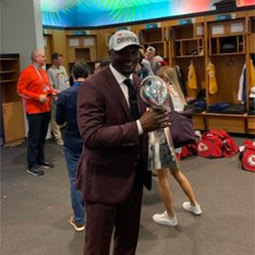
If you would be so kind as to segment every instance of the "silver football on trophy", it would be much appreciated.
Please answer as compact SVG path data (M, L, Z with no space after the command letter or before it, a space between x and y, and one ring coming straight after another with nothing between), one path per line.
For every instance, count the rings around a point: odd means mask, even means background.
M155 106L159 107L163 106L167 104L169 95L167 89L165 82L159 77L157 76L149 76L142 80L140 94L142 99L147 106Z

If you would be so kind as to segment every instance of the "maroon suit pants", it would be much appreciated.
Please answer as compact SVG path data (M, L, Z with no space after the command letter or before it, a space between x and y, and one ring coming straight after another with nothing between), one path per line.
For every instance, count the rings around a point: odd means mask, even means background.
M84 255L109 255L110 246L112 234L114 229L114 240L113 255L134 255L136 249L139 232L140 217L141 211L142 189L139 191L134 191L125 202L115 205L108 205L100 203L93 203L86 201L86 223L85 238Z

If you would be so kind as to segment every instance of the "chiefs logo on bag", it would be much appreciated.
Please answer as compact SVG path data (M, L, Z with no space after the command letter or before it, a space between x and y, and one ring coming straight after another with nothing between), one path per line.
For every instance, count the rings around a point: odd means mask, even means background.
M234 140L232 139L226 131L222 130L219 130L213 129L203 134L201 139L197 143L197 154L200 156L207 158L213 158L230 157L238 153L238 147Z
M242 166L243 169L248 171L255 172L255 143L250 140L245 140L244 144L244 148L243 150L240 154L239 159L241 160Z
M202 139L197 142L197 154L200 156L207 158L221 158L222 156L222 142L220 138L219 137L209 133L209 132L202 134Z

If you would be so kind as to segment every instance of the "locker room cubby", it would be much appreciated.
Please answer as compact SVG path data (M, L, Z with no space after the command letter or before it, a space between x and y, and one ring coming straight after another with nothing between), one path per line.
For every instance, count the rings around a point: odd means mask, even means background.
M180 25L172 27L171 26L170 33L172 38L170 38L174 41L173 48L173 56L178 57L176 58L195 57L199 57L204 56L204 27L202 23L197 23L199 24L194 24Z
M0 74L1 96L1 116L2 114L1 123L1 127L3 136L4 144L8 146L21 144L25 139L24 118L23 105L21 97L17 93L17 83L20 70L19 65L19 54L0 54Z
M167 58L166 48L166 44L163 39L162 32L162 28L160 27L158 28L149 28L140 30L139 37L141 43L146 46L151 46L155 48L156 50L156 54L162 56L162 57ZM144 26L147 27L147 25Z

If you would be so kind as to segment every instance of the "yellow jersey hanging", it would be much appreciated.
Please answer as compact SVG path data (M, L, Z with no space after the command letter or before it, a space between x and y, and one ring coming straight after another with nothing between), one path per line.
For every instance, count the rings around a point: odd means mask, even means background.
M209 80L209 93L211 94L215 94L218 90L217 83L215 75L215 67L210 61L207 67L207 69Z
M195 69L193 63L193 61L191 61L191 62L188 69L188 87L191 89L197 89L197 82Z
M249 59L249 63L250 75L250 83L251 87L254 86L255 86L255 70L252 59Z

